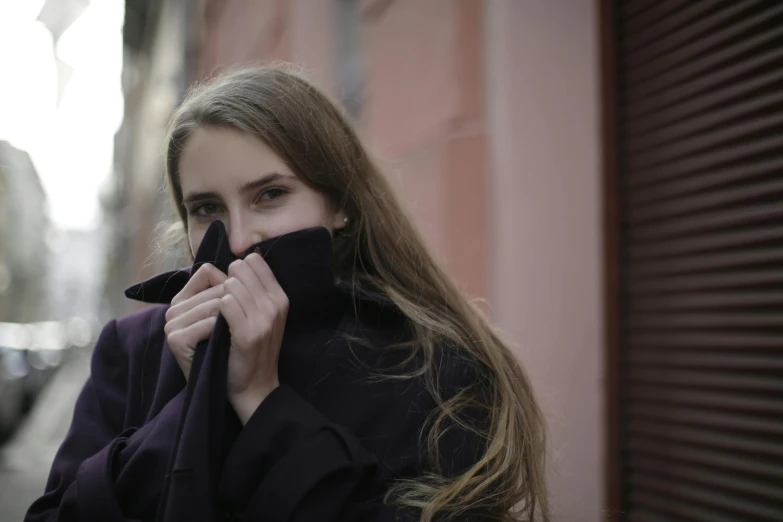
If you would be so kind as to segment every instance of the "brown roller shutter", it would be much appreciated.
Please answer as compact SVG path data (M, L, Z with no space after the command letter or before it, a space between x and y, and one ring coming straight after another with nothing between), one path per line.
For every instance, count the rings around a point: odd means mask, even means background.
M610 244L610 296L610 376L610 507L614 520L647 521L783 521L783 0L637 0L604 3L605 24L611 24L611 42L604 41L605 52L612 53L607 103L611 103L608 147L609 200L614 202L614 220L608 220Z

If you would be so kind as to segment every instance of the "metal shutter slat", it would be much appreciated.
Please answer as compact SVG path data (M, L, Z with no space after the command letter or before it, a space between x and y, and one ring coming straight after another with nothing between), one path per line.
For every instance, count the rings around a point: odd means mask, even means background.
M763 225L768 222L778 223L783 214L783 205L775 202L761 205L754 205L728 211L719 211L707 212L674 220L668 220L663 222L632 227L630 231L630 241L639 243L647 241L670 238L681 236L690 236L738 227Z
M664 107L650 110L631 120L624 121L623 126L629 137L629 146L635 139L640 139L649 133L667 127L675 126L682 122L686 123L690 120L702 117L717 109L713 117L720 119L730 119L733 114L720 115L722 111L746 102L752 98L777 94L783 82L783 70L771 67L762 74L742 77L733 82L719 85L697 97L690 95L677 96L677 89L670 91ZM688 94L686 90L679 92Z
M650 512L643 509L641 509L630 514L629 522L671 522L671 519L663 515Z
M703 466L710 469L730 470L742 475L762 477L773 483L779 481L783 484L783 468L779 463L775 464L766 459L744 455L739 457L728 451L693 445L681 442L667 442L654 438L639 436L634 436L629 441L629 447L636 453L666 460L670 459L686 463L695 466Z
M644 55L640 52L647 49L650 44L655 43L655 48L665 47L668 39L663 37L670 36L674 32L685 26L691 26L700 19L705 18L711 11L718 10L728 2L722 2L685 2L673 9L658 17L655 23L651 23L652 15L660 15L660 12L651 12L646 16L640 17L638 26L632 26L622 33L628 54L637 62L645 59Z
M638 455L632 463L633 467L646 474L662 478L673 478L679 481L686 481L694 485L728 493L750 497L762 504L767 504L759 511L755 511L755 507L746 507L746 511L754 511L757 516L771 516L770 513L780 513L767 503L780 499L780 489L763 482L747 477L739 479L734 476L714 470L690 466L675 459L652 459L646 456Z
M747 522L747 518L742 518L738 515L718 511L713 508L709 508L684 501L678 498L672 498L661 494L653 489L644 489L632 492L632 499L642 508L656 513L669 522L680 521L695 522Z
M779 439L783 434L783 428L780 424L770 420L736 416L728 413L720 414L681 407L676 409L668 407L657 407L651 404L640 404L628 409L627 415L629 419L644 421L655 421L667 424L672 427L699 428L710 431L723 432L735 436L747 433L758 437Z
M677 143L701 132L751 119L764 112L777 111L783 104L783 90L777 90L766 95L756 96L726 105L723 110L702 112L684 118L680 117L667 120L659 119L654 127L644 132L639 132L629 135L627 145L629 154L634 155ZM662 112L661 116L671 116L670 112Z
M730 289L746 290L779 285L783 282L783 270L770 270L736 271L729 273L666 277L653 280L639 280L629 281L627 288L629 296L650 295L656 295L687 292L710 291Z
M749 501L741 495L724 491L717 491L712 487L702 485L682 479L675 481L671 480L667 477L656 476L647 474L634 473L632 477L632 483L649 489L663 495L704 507L716 508L727 514L732 514L743 517L753 517L749 520L769 522L780 522L780 518L783 513L775 507L760 503Z
M735 393L748 391L750 392L763 391L780 398L783 393L783 383L774 376L738 375L729 371L695 371L679 370L662 367L657 368L640 366L632 369L628 372L628 381L631 385L659 385L666 387L680 386L686 388L698 389L729 390ZM773 419L769 419L768 427L776 426L775 430L783 434L783 423ZM639 402L632 402L631 411L636 407L638 412L643 410L650 404ZM677 412L680 408L671 408L670 411ZM681 405L685 405L685 399Z
M768 115L758 115L748 121L733 122L733 124L706 130L695 136L691 136L686 139L673 141L665 147L646 151L629 156L628 168L633 171L640 172L654 168L662 168L686 158L693 158L703 154L712 154L719 147L736 143L746 143L752 141L755 136L765 136L779 132L783 133L783 115L779 111Z
M765 30L750 34L745 38L729 39L726 32L716 33L720 38L724 38L731 43L726 46L710 48L704 47L705 51L694 60L678 64L669 69L645 71L648 78L635 84L629 70L629 82L627 86L627 95L630 102L645 100L660 95L673 88L703 77L725 64L731 64L745 60L757 54L761 54L767 48L776 44L783 33L783 29L775 23L780 14L779 10L775 10L775 20L768 17L763 17L763 22L770 26ZM676 62L684 59L683 54L690 51L686 46L678 48L671 58ZM690 48L700 49L699 44L705 44L709 39L700 38L692 41L697 43ZM743 7L742 3L737 3L734 7Z
M636 0L621 3L623 11L623 17L627 21L626 26L629 33L636 33L641 29L658 21L679 9L686 0L676 0L668 2L661 2L658 0Z
M783 265L783 248L755 248L723 253L716 253L708 255L698 255L660 259L655 259L648 261L638 261L628 273L630 279L642 279L655 277L724 270L757 266L761 267L766 266L772 267Z
M654 313L646 312L635 314L629 314L628 323L631 328L642 330L651 330L661 331L673 329L684 329L693 330L700 329L754 328L775 329L783 333L783 312L767 312L745 313L735 311L723 312L697 313L690 312L670 313ZM781 346L783 349L783 335L781 337Z
M699 408L724 410L732 412L746 412L754 414L783 416L783 402L780 397L769 398L753 393L740 394L733 390L729 392L722 392L718 390L712 390L706 391L689 387L678 387L668 386L662 390L660 386L646 384L636 384L629 386L628 397L637 400L660 405L680 405Z
M710 170L734 166L738 163L745 161L751 162L766 155L779 153L780 137L772 136L745 142L739 142L708 153L686 158L673 165L658 165L643 169L629 171L629 188L640 191L644 186L680 177L690 176L709 172Z
M705 426L694 426L671 424L657 420L635 418L628 421L628 432L631 437L636 436L650 437L664 442L689 444L704 448L710 448L729 452L733 455L739 457L777 459L778 463L783 457L783 447L778 443L753 433L735 433L718 431Z
M645 298L641 297L635 300L630 310L631 316L635 313L656 313L667 312L671 313L692 310L716 310L744 308L759 308L783 305L783 296L780 292L769 291L765 292L733 293L690 293L683 296L678 295L672 296Z
M773 225L755 229L702 234L695 238L664 240L640 244L633 244L629 246L629 258L635 261L641 261L686 255L696 253L706 253L726 250L727 248L750 247L761 245L767 245L780 239L783 235L783 225Z
M692 25L667 37L664 45L656 45L646 56L640 53L632 59L635 66L627 68L627 85L631 88L649 79L659 80L661 74L684 64L702 66L704 56L715 49L720 49L722 45L728 45L740 38L765 32L774 27L783 12L783 6L771 4L763 0L759 0L752 2L735 2ZM742 16L740 23L726 24L732 17ZM743 14L752 9L754 13ZM767 9L758 12L758 8Z
M768 350L777 352L776 356L780 357L783 347L780 336L754 332L750 333L717 332L697 333L671 331L667 332L662 331L650 332L637 330L629 333L627 341L629 349L633 347L655 347L661 350L672 349L689 349L698 348L719 349L724 351L741 349L748 350Z
M732 167L711 170L705 173L664 181L655 185L648 186L641 190L629 192L628 197L629 206L632 208L638 205L642 205L672 198L685 197L695 195L703 191L741 183L750 183L776 176L783 170L783 158L763 158L759 160Z
M642 118L655 111L668 109L673 105L686 102L691 98L708 94L712 91L724 87L728 88L730 93L737 95L736 89L747 88L747 84L743 84L743 79L752 75L758 75L762 81L768 81L778 78L775 71L783 59L783 50L775 49L724 68L720 68L713 72L694 78L658 94L641 100L629 107L627 114L630 123ZM737 83L739 87L733 87L732 83ZM765 78L768 74L772 75Z
M659 366L677 369L696 370L734 370L749 374L757 372L761 374L778 374L783 371L783 359L774 355L769 355L762 353L754 353L748 349L732 352L717 350L679 349L671 349L667 350L648 346L632 346L627 355L628 361L636 367Z

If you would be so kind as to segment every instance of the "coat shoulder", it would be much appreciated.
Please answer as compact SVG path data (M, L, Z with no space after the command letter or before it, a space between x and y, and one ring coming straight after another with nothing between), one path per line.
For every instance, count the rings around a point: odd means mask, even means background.
M168 305L153 305L116 319L116 332L118 344L132 356L137 351L147 346L160 344L164 336L165 315Z
M359 285L342 282L336 285L338 295L341 302L341 307L348 312L349 333L380 345L399 343L408 339L412 333L410 321L390 298L378 291L369 289Z

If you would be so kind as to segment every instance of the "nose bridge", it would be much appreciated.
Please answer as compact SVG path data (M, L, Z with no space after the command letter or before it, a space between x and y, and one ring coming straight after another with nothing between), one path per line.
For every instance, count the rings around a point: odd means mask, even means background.
M252 220L249 219L241 209L230 212L228 222L226 226L228 234L230 248L233 254L238 257L243 257L246 250L259 240L254 232L252 228Z

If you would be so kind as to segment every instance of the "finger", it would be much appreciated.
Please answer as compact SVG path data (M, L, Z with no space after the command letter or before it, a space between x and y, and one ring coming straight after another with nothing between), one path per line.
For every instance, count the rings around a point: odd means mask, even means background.
M229 276L237 278L244 286L248 291L254 300L257 308L260 310L265 310L271 307L273 304L266 291L253 270L244 260L237 260L230 265L228 270Z
M177 330L167 336L167 340L170 346L182 346L188 349L195 349L198 343L209 338L213 330L217 317L215 316L210 316L188 326L182 329Z
M168 321L164 327L164 331L171 332L186 328L191 325L212 316L216 316L219 312L220 301L219 298L215 298L202 303L174 318Z
M235 296L231 294L227 294L220 299L220 312L226 320L229 326L232 336L242 331L246 318L245 314Z
M211 300L218 299L224 295L225 291L222 283L201 292L186 300L173 305L167 310L165 316L167 321L170 321L180 316L202 304Z
M240 280L234 277L229 277L224 285L226 290L224 298L231 295L242 311L242 314L246 317L252 317L258 315L258 308L253 297Z
M228 277L213 265L209 264L203 264L189 280L180 292L172 300L172 304L178 304L211 287L216 286L224 282Z
M288 305L288 299L284 291L280 286L270 268L262 256L257 253L252 253L245 258L245 262L253 271L272 300L278 305L287 309Z

